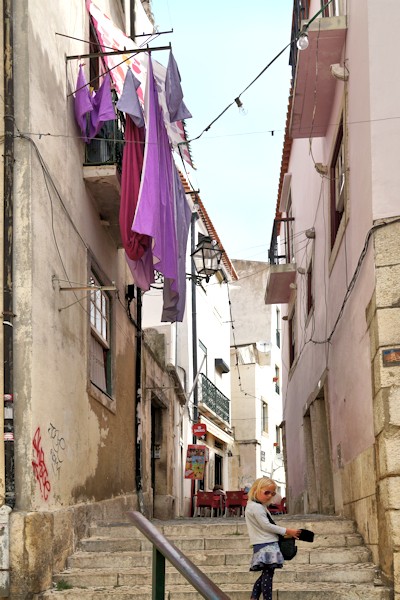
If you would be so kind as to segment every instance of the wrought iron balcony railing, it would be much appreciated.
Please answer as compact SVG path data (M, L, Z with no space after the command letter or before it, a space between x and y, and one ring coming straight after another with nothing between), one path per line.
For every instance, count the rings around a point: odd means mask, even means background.
M275 218L272 232L269 253L269 261L271 265L288 264L294 261L293 238L291 228L291 224L294 220L294 218L281 218L276 220ZM283 240L281 243L281 249L278 245L278 237L280 234L281 223L284 227L284 233Z
M198 401L208 408L227 424L229 425L230 421L230 400L208 379L205 375L201 374L198 389Z
M108 165L115 164L120 174L122 170L122 162L124 142L125 123L123 114L116 110L116 119L112 121L106 121L97 136L90 141L86 146L85 151L85 166L89 166Z

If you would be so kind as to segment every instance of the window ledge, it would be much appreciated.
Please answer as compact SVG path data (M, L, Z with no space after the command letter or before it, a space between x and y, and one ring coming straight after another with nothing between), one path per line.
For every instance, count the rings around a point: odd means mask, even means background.
M88 388L88 392L91 397L96 400L111 412L111 413L116 414L116 400L109 396L104 392L102 391L90 381Z

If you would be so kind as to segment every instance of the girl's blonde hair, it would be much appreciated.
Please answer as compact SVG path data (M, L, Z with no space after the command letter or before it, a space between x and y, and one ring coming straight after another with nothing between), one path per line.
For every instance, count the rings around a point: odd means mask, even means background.
M248 493L248 499L253 501L257 499L257 496L259 492L268 487L272 485L276 487L276 485L275 481L270 478L266 477L261 477L254 481Z

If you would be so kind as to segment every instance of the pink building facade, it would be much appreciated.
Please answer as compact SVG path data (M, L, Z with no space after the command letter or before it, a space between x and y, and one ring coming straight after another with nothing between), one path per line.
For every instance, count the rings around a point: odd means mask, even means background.
M294 1L292 39L304 27L308 35L308 47L302 51L292 47L291 62L293 69L276 216L271 241L270 256L271 268L266 290L266 303L283 303L283 401L288 504L290 512L343 514L355 520L385 578L394 583L395 597L400 597L400 286L400 200L400 165L398 101L396 70L396 25L400 18L400 5L394 0L377 3L372 0L346 2L332 0L322 11L320 1Z

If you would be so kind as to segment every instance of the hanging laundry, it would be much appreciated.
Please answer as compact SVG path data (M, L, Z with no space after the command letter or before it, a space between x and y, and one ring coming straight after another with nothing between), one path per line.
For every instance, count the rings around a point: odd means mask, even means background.
M183 101L183 93L181 85L181 79L178 67L171 50L169 57L165 81L165 85L166 101L169 113L171 123L193 117Z
M126 61L121 63L121 56L106 54L111 47L117 50L132 49L137 48L136 44L120 29L90 0L86 0L86 6L88 10L100 44L99 50L106 53L103 59L107 68L111 69L110 73L117 94L121 96L128 66ZM165 86L166 68L155 60L153 66L155 75L162 83L159 93L159 99L164 112L166 125L169 137L174 149L192 167L192 161L189 148L185 143L187 138L182 121L170 122L165 96ZM135 74L142 84L146 78L146 69L147 61L143 52L131 57L131 67ZM143 100L141 95L142 87L138 88L139 100ZM140 9L138 13L144 14L143 8L139 2Z
M82 133L83 139L88 143L92 138L96 136L103 126L104 122L117 119L112 99L110 78L108 74L105 75L103 82L97 93L91 95L83 72L82 65L80 65L78 75L74 100L74 104L75 116Z
M102 84L97 92L92 98L92 102L93 110L90 114L89 140L96 136L102 127L104 122L114 120L116 119L115 111L112 99L111 88L111 81L108 72L104 77Z
M182 321L184 316L186 300L186 251L192 212L188 204L183 186L176 167L173 163L174 180L174 193L176 230L178 249L178 283L176 292L173 288L173 281L170 279L164 279L163 296L163 308L161 321L166 322L171 322Z
M121 195L119 219L121 236L126 255L126 259L136 285L144 291L148 291L154 279L153 257L151 247L152 239L148 236L133 232L131 227L135 214L139 192L144 153L144 142L145 136L143 128L138 128L129 116L127 116L125 130L125 142L122 166L121 187Z
M135 260L141 259L146 250L151 246L151 239L149 236L136 233L132 231L132 224L135 215L140 185L140 179L142 171L144 152L144 145L145 137L144 128L138 128L129 116L127 115L125 129L125 143L122 164L121 187L121 194L119 218L121 236L124 248L130 259Z
M144 127L144 117L142 108L138 97L137 90L141 85L139 80L135 76L130 68L129 68L126 74L123 90L121 96L116 105L119 110L130 116L137 127Z
M129 258L127 254L125 254L126 259L136 286L140 288L144 292L149 290L151 284L155 282L154 275L153 257L150 247L144 254L142 258L138 261L134 261Z
M165 278L173 279L171 286L173 290L177 292L178 265L176 232L174 218L174 204L173 187L172 152L164 123L161 109L159 105L151 58L149 56L145 104L146 126L146 140L144 161L138 202L132 228L134 232L148 235L153 238L153 257L155 268L163 274Z
M82 133L83 139L88 142L87 122L87 114L93 110L91 98L82 65L80 65L76 86L76 92L74 98L74 109L76 120Z

